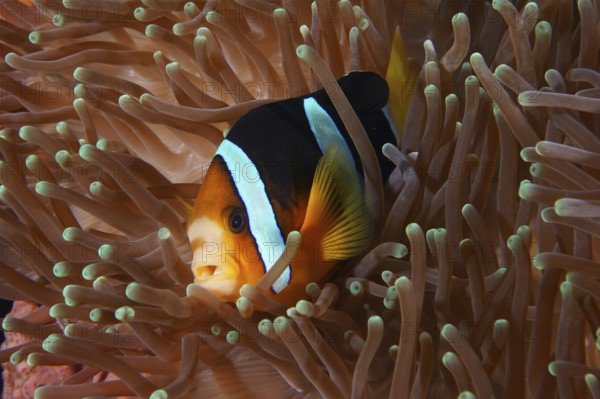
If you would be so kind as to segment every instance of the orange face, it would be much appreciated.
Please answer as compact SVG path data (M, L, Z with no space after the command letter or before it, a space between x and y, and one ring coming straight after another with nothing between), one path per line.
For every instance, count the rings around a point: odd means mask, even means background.
M197 197L188 225L188 233L193 253L192 270L195 277L195 283L204 286L223 299L233 301L239 297L239 290L244 283L255 284L264 275L264 268L258 251L248 227L248 220L245 208L232 184L228 171L221 160L212 161Z

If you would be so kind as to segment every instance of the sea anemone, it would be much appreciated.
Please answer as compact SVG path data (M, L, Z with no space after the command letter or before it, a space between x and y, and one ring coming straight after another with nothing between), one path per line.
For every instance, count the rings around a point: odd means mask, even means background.
M7 340L0 353L4 365L5 398L32 397L40 398L125 397L161 398L274 396L279 397L600 397L600 271L600 74L597 69L600 44L600 3L587 0L512 4L509 0L463 2L239 0L185 2L166 0L35 1L31 4L5 0L0 5L1 86L0 117L0 297L14 301L13 312L1 321ZM288 309L262 293L285 267L273 267L258 286L243 286L236 304L223 302L192 281L190 245L184 233L187 205L193 200L216 146L238 117L263 103L300 94L325 86L359 150L365 170L367 195L379 208L379 236L368 253L344 265L330 281L308 284L307 297ZM407 117L398 130L399 146L388 144L380 150L397 166L387 182L377 180L376 161L345 98L336 88L335 79L351 70L369 70L390 76L388 65L405 69L401 82L391 82L390 111ZM394 52L406 52L411 63L399 65L389 61ZM287 244L291 249L300 237L291 234Z

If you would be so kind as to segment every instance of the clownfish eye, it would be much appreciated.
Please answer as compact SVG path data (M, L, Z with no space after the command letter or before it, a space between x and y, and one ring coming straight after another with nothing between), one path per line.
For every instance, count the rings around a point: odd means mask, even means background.
M247 223L246 220L246 216L245 211L239 208L233 208L230 212L228 218L228 227L231 232L235 234L241 234L246 228Z

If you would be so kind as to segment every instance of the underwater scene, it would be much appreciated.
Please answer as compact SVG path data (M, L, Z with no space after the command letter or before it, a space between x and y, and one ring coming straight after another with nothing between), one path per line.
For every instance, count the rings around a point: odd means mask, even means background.
M600 398L600 3L595 0L504 1L500 0L0 0L0 268L2 393L8 399L153 398L476 398Z

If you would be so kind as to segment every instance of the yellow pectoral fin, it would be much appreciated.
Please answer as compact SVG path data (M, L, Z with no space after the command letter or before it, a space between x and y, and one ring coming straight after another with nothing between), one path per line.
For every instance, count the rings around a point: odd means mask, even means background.
M314 235L312 241L318 241L323 261L336 261L345 260L362 252L370 244L373 234L373 228L365 201L361 179L351 162L338 155L340 150L334 145L327 149L317 166L309 198L305 220L301 230L301 234Z
M399 27L397 27L395 32L394 39L386 76L386 80L390 88L389 105L389 109L400 137L398 142L401 142L402 135L412 93L416 88L416 84L418 76L418 71L410 62L407 57L403 41L401 37Z

